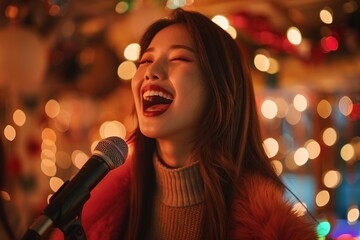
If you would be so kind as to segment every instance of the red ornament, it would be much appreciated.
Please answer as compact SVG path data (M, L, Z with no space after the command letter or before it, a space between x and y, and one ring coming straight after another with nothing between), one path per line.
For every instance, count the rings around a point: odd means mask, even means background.
M9 174L12 175L17 176L21 175L22 171L22 165L18 156L10 156L8 160L6 168Z
M31 138L27 141L26 145L26 149L29 154L29 155L34 156L39 156L41 153L41 147L40 142L35 139Z

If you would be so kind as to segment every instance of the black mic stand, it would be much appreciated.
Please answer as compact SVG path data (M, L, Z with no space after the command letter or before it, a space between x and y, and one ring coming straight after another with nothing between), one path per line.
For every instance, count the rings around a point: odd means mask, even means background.
M77 191L75 195L71 196L73 201L67 201L65 205L65 202L63 196L67 196L63 193L72 189L66 188L69 182L70 181L66 181L54 195L50 198L50 202L55 202L58 204L50 205L44 210L44 214L35 220L23 237L22 240L41 240L44 235L51 234L50 228L57 228L61 230L64 234L66 240L86 240L86 236L83 228L81 224L81 219L82 209L85 202L89 199L90 195L89 190Z
M81 222L81 216L82 208L81 208L79 213L72 221L68 222L69 221L64 221L64 222L59 224L58 228L61 229L64 234L65 238L65 240L87 240L84 229L83 228Z

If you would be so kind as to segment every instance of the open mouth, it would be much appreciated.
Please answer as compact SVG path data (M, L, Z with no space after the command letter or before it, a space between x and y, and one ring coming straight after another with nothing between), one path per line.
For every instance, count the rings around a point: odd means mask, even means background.
M159 114L167 110L169 106L173 101L173 96L170 94L164 91L160 90L146 90L143 94L143 108L144 112L155 112Z

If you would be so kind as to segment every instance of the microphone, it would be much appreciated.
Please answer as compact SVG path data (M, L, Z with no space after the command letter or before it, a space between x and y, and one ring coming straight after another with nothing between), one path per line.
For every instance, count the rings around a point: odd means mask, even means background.
M23 238L23 240L32 240L39 239L46 234L51 227L62 227L68 224L78 217L84 204L90 197L90 192L105 176L109 171L122 165L127 157L128 151L128 147L124 140L118 137L112 136L101 140L96 147L93 154L90 158L79 171L70 181L66 181L54 195L52 196L48 205L43 211L43 212L30 226Z

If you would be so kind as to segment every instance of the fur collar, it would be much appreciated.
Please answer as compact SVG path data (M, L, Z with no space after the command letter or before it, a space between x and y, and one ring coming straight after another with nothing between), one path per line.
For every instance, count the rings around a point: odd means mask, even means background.
M244 185L235 198L230 224L230 239L237 239L248 240L252 239L277 240L283 239L300 240L316 240L315 226L308 218L296 216L292 209L291 204L283 200L282 193L278 190L276 186L260 176L247 175L244 179ZM130 178L130 163L126 162L123 166L110 172L91 193L91 197L84 207L82 217L84 229L89 240L102 239L119 239L126 223L126 216L129 208Z

